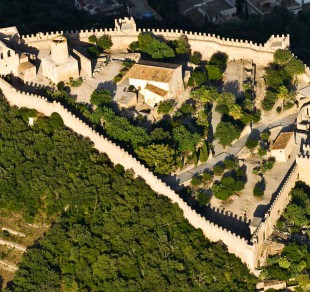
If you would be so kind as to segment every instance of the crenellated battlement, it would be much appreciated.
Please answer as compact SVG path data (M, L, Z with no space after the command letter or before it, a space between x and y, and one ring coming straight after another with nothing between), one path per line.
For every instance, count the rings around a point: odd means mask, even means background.
M294 186L298 176L298 168L296 162L294 162L289 171L288 175L282 183L282 185L279 189L275 198L268 209L263 219L253 234L250 241L255 245L255 253L258 260L262 253L263 245L266 239L271 235L273 231L273 227L279 219L285 209L289 203L291 199L290 194L289 196L291 190ZM259 263L257 262L256 266L259 266Z
M227 246L229 252L233 253L246 263L251 271L255 271L255 255L252 243L248 242L243 238L229 230L220 226L206 219L195 211L166 184L162 180L158 178L143 164L115 143L98 133L92 128L72 113L57 101L50 102L44 97L26 92L22 92L12 87L9 83L4 80L2 75L0 79L0 88L8 101L11 105L15 105L19 107L24 107L33 108L42 113L48 116L56 111L62 118L65 125L77 133L85 137L89 137L93 142L95 147L98 151L105 152L114 164L122 164L127 169L133 169L136 175L142 177L150 187L156 192L169 198L173 203L177 203L182 210L185 218L196 228L200 228L206 237L213 241L223 241Z
M124 19L115 19L115 28L72 31L60 31L44 33L39 33L30 35L22 36L20 42L28 46L40 49L49 45L49 41L55 37L61 34L67 37L70 42L88 42L88 38L92 35L99 37L106 34L111 36L113 44L112 50L122 50L126 51L129 46L132 42L137 40L139 34L148 32L166 39L167 40L174 40L183 35L187 36L192 51L196 51L201 53L203 58L208 59L215 52L220 51L227 53L230 59L253 59L256 63L260 63L266 65L273 60L273 53L279 48L285 49L290 47L289 35L276 36L272 35L266 43L262 44L253 43L252 41L229 38L223 38L214 34L179 30L177 29L149 29L141 28L137 29L135 22L132 18L126 18Z

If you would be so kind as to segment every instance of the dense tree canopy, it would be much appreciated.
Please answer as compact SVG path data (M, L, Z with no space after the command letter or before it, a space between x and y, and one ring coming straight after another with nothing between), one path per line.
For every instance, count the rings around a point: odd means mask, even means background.
M172 205L165 197L156 195L141 179L135 179L130 171L125 172L114 169L105 155L98 153L87 139L82 139L63 126L56 114L51 118L39 117L32 128L27 125L30 110L11 108L1 101L0 132L1 141L0 156L0 202L1 208L22 212L28 221L32 219L50 221L60 216L52 225L51 229L25 254L13 282L11 289L15 291L96 291L100 290L111 291L171 290L196 291L202 290L217 291L245 291L254 290L255 279L236 256L227 253L221 245L213 244L206 240L201 231L195 229L188 224L177 205Z

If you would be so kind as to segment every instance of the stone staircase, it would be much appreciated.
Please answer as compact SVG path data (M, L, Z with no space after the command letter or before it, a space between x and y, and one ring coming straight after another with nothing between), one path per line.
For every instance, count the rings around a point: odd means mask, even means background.
M100 54L100 55L97 59L97 60L93 73L93 77L98 76L102 70L102 69L106 67L107 65L108 56L105 54Z

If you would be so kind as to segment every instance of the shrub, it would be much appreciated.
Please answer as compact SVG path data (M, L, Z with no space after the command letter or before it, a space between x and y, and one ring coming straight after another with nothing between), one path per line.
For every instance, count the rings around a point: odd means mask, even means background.
M199 206L202 207L206 205L210 202L210 198L203 190L199 190L198 189L196 198Z
M196 52L195 50L190 58L190 62L194 63L192 64L199 65L201 62L202 56L200 52Z
M209 172L203 172L202 175L202 179L201 179L203 184L211 183L213 180L213 173Z
M195 71L193 71L190 77L188 82L188 86L192 86L194 87L199 86L206 82L207 81L207 77L205 73L198 69L195 69Z
M187 103L183 103L179 110L183 115L191 115L194 111L194 110L193 106Z
M161 101L158 106L158 113L166 114L170 113L173 109L173 102L170 100L166 100L168 101Z
M190 183L192 187L197 188L201 185L202 181L201 182L201 177L193 177Z
M258 152L258 156L262 157L266 155L267 154L267 150L261 147L259 147Z
M262 198L264 194L264 192L262 188L259 184L256 184L253 190L253 195L257 197Z
M62 81L61 81L57 84L57 88L59 92L60 91L64 90L65 86L65 83Z
M230 146L235 139L239 138L241 131L237 126L231 123L222 121L222 122L219 123L216 129L214 136L219 139L219 143L224 146Z
M78 87L82 85L83 84L83 80L81 77L75 80L71 78L70 81L70 85L73 87Z
M270 90L267 90L266 93L266 95L263 101L262 102L262 106L263 110L268 111L270 111L273 107L277 99L277 94Z
M282 107L278 106L276 109L276 112L279 113L282 111Z
M136 90L134 86L132 85L131 84L128 88L128 91L131 92L135 92Z
M206 68L207 68L208 76L209 80L213 81L217 81L222 79L223 75L223 74L220 68L216 65L208 64Z
M275 159L276 158L272 157L267 160L263 161L263 162L261 166L261 170L263 173L267 171L272 169L274 165L275 161Z
M213 172L215 175L219 175L218 176L223 174L224 172L224 167L221 165L215 165L213 168Z
M114 167L117 173L122 174L126 171L125 170L123 166L124 165L118 164L116 164L115 167Z
M256 148L258 144L258 139L250 138L248 138L245 144L246 147L252 151L255 149L253 148Z
M260 139L263 141L268 142L269 140L270 134L271 134L269 130L264 130L260 135Z
M122 77L123 76L118 75L114 77L113 81L115 84L121 81Z
M227 157L223 162L225 166L225 168L229 170L234 169L237 165L237 161L235 157Z

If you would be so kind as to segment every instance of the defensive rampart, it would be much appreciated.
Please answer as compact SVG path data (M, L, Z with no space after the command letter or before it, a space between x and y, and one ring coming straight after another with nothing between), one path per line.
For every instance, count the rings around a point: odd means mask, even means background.
M114 29L103 29L72 31L59 31L47 33L39 33L30 35L22 36L20 42L25 45L39 49L49 46L50 40L59 35L64 35L72 42L83 42L88 43L89 36L95 35L99 37L106 34L111 36L113 43L112 51L125 51L133 41L137 41L138 33L145 32L150 32L167 40L174 40L183 35L187 36L192 51L196 51L201 53L203 58L209 59L213 53L219 51L227 53L230 59L253 59L256 63L266 65L273 60L273 54L276 49L280 48L284 49L290 46L289 36L271 36L269 40L264 44L257 44L252 41L224 38L211 34L191 32L180 30L158 29L136 29L136 25L131 25L131 28L123 29L117 25Z
M55 112L60 114L66 126L82 136L87 137L93 142L96 149L101 152L105 152L114 164L121 164L127 169L133 169L136 175L142 177L151 188L156 192L169 198L173 203L177 203L182 210L185 217L191 225L202 230L205 236L212 241L221 241L228 247L228 251L234 254L242 260L249 268L253 273L259 266L259 261L264 242L271 234L274 226L290 200L289 193L297 178L297 171L296 164L294 163L278 194L265 215L264 219L258 227L249 241L230 231L204 218L183 201L171 188L158 178L135 158L120 147L98 133L65 108L59 103L55 101L51 103L44 97L23 92L18 91L9 84L4 79L0 78L0 87L4 95L10 104L15 106L33 108L42 113L48 116Z
M298 171L297 166L295 161L289 171L287 176L282 183L277 195L266 213L264 218L252 236L251 241L255 247L254 253L258 256L255 258L259 261L265 240L271 235L273 231L273 227L277 222L281 216L283 212L289 203L291 199L290 192L294 186L298 176ZM255 266L259 267L259 262L255 262Z
M99 134L70 112L57 102L50 103L43 97L18 91L0 77L0 87L4 95L10 104L15 106L33 108L42 113L48 116L55 112L60 114L66 126L70 128L77 133L85 137L89 137L93 142L96 149L101 152L105 152L114 164L121 164L127 169L133 169L136 175L142 177L151 188L156 192L169 198L173 203L177 203L183 211L184 216L194 228L199 228L203 231L204 235L212 241L223 241L227 246L229 252L233 253L245 263L246 263L251 271L255 270L254 249L252 245L244 239L228 230L217 225L205 219L184 202L173 190L157 177L143 165L120 147Z

